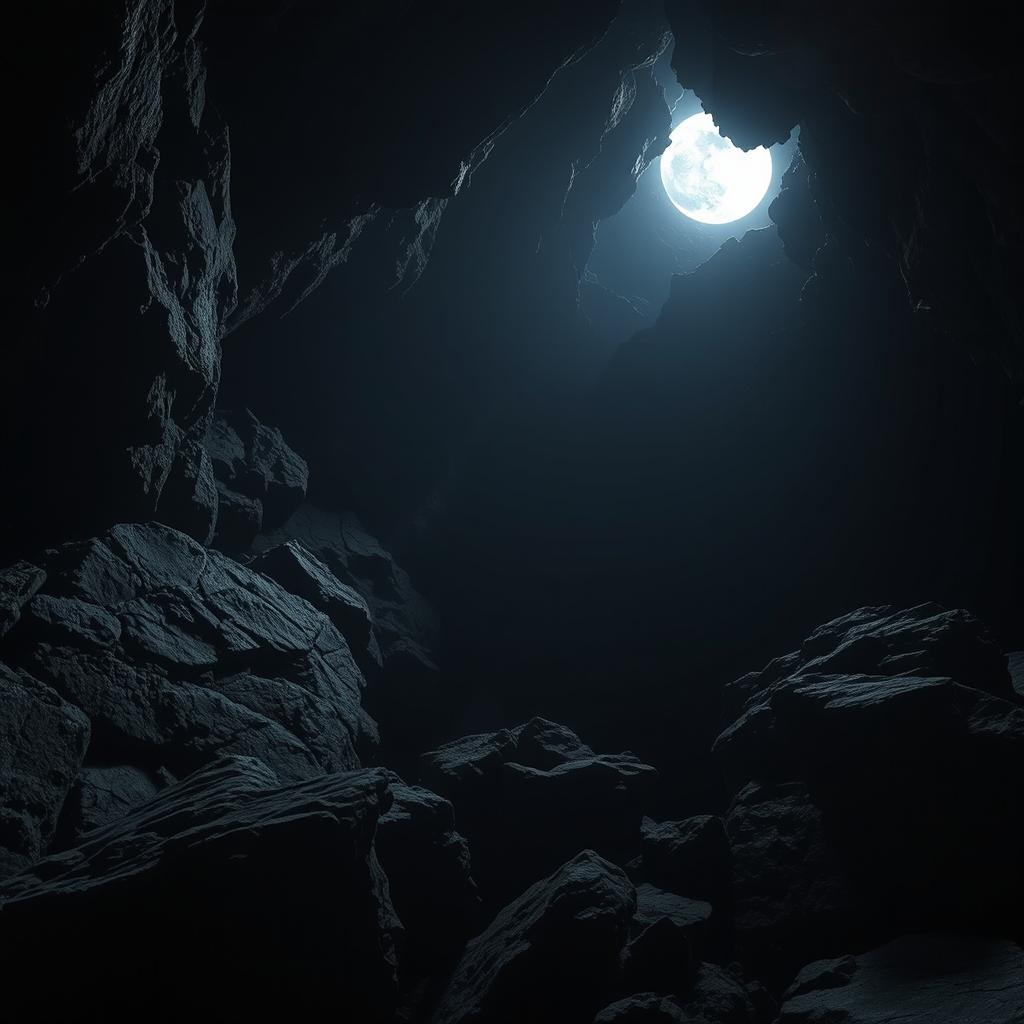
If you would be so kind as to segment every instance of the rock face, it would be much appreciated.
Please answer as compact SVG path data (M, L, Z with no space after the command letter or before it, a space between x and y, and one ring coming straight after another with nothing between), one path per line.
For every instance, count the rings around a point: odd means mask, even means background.
M22 431L12 470L20 481L22 500L4 508L4 525L33 541L88 535L121 519L157 518L207 540L216 510L210 468L201 446L220 381L220 335L236 300L228 130L206 97L199 31L201 9L153 0L140 0L99 12L79 12L57 24L26 26L26 32L47 33L59 72L41 88L52 103L36 124L28 117L23 138L47 155L26 187L33 219L24 224L24 269L13 357L4 374L5 437L17 429L19 410L33 407L37 429ZM39 79L29 68L22 85Z
M213 418L205 439L219 498L217 542L227 550L246 550L260 530L277 528L288 519L305 497L308 483L308 468L304 460L288 446L279 430L263 425L248 409L235 412L218 410Z
M807 965L798 975L787 994L778 1019L779 1024L808 1024L836 1020L857 1024L883 1024L896 1020L919 1024L954 1024L965 1021L992 1024L1018 1024L1024 1017L1024 951L1013 943L940 933L910 935L863 955Z
M21 620L5 639L12 659L57 692L92 723L89 765L151 773L163 768L180 777L227 751L260 757L284 781L295 781L329 771L356 768L376 743L376 728L360 705L364 681L345 638L323 613L266 577L200 545L183 534L155 523L118 525L99 538L47 552L47 585L26 604ZM116 785L122 800L130 793L148 797L150 788ZM85 795L77 813L88 818L96 798Z
M64 700L52 689L26 674L0 664L0 857L0 879L38 860L46 851L56 829L58 815L83 759L89 740L90 722L81 711Z
M468 945L434 1016L432 1024L458 1024L487 1021L504 1024L528 1018L546 1022L586 1022L600 1003L600 989L613 975L636 903L632 885L623 872L588 849L564 865L552 875L533 886L498 914L489 927Z
M837 951L865 937L925 926L991 927L996 920L1014 928L1024 897L1020 867L1024 851L1024 707L1010 686L1004 660L972 617L929 607L904 611L863 609L816 629L798 651L735 683L732 691L749 694L739 716L718 738L714 749L730 781L753 780L736 795L726 820L733 863L737 939L746 955L763 958L785 972L811 948ZM861 667L891 674L854 674Z
M514 729L465 737L421 756L421 781L452 801L473 849L475 873L489 906L493 907L566 858L583 842L618 864L625 864L637 851L643 806L657 778L657 771L631 754L597 755L568 729L543 719L535 719Z
M396 940L400 928L372 847L375 823L388 806L386 773L375 771L333 774L285 787L264 764L249 757L228 756L169 788L118 821L90 833L80 846L44 861L0 887L0 940L6 965L20 981L7 996L13 1019L26 1019L38 1005L40 987L56 969L67 983L49 994L47 1012L63 1019L84 1019L100 1013L106 1019L130 1021L160 993L160 1014L171 1017L192 1012L201 1000L205 1013L259 1015L269 1011L319 1012L343 1004L361 1021L386 1020L395 1000Z
M454 810L451 803L426 789L406 785L393 774L390 778L391 807L380 817L374 846L388 878L394 905L403 925L402 964L404 980L417 979L431 973L437 976L449 968L479 921L479 899L471 870L470 850L465 838L455 830Z

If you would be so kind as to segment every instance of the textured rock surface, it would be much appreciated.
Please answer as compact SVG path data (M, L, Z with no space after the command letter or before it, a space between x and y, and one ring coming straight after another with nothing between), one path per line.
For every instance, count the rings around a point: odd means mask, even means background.
M24 28L29 34L46 32L55 57L52 81L40 86L54 103L36 123L25 121L25 137L47 154L27 187L36 220L24 226L25 259L13 362L5 373L4 415L33 404L37 428L24 433L14 455L23 500L4 509L4 522L31 538L53 541L72 534L87 535L124 518L159 518L206 539L214 511L208 469L199 450L220 382L220 337L236 296L228 132L207 97L198 32L202 10L153 0L136 0L95 12L76 12L60 22ZM74 438L74 454L68 458L68 438Z
M344 637L323 613L267 578L169 528L154 524L126 524L90 541L68 545L47 553L48 583L27 605L21 620L6 639L13 657L84 712L93 725L89 761L98 766L124 765L148 773L164 767L176 775L187 774L224 751L261 757L285 782L307 778L325 771L355 768L376 742L376 728L360 706L363 678Z
M248 410L232 411L218 410L212 419L205 441L218 491L227 495L222 499L229 507L229 515L237 516L234 506L238 497L259 503L259 526L266 529L275 528L285 522L305 498L308 482L308 468L304 459L290 448L278 429L264 425ZM230 547L235 537L224 535Z
M248 757L228 757L177 783L120 820L87 835L80 846L49 858L0 887L0 939L6 964L22 981L8 993L9 1009L17 1016L37 1004L39 987L56 969L66 983L49 995L47 1012L66 1020L101 1014L107 1019L129 1020L161 990L161 1014L178 1015L195 1008L197 992L209 1012L261 1014L269 1010L310 1012L344 1004L363 1021L385 1019L395 999L395 941L399 927L371 844L377 817L388 808L386 773L377 771L334 774L284 788L266 765ZM190 985L169 984L187 973ZM64 937L56 948L51 940L56 933Z
M1024 952L1019 946L1003 941L939 933L906 936L876 950L839 961L814 963L803 969L786 995L778 1020L780 1024L821 1024L839 1020L853 1024L889 1024L896 1021L925 1024L1017 1024L1024 1019Z
M516 728L461 738L421 756L421 781L451 800L474 851L474 868L488 906L494 907L558 864L583 842L617 863L625 864L637 851L643 806L657 779L657 771L631 754L595 754L567 728L543 719L535 719Z
M45 571L30 563L21 561L0 571L0 638L17 622L23 607L38 590L47 577Z
M713 815L700 815L681 821L656 822L648 818L644 820L642 828L643 868L645 878L656 885L718 904L728 902L730 881L730 850L722 820Z
M54 690L28 675L0 664L0 879L37 860L45 852L57 826L57 819L88 746L90 730L89 721L79 710L62 699Z
M479 916L479 900L472 875L470 849L465 839L456 831L453 807L448 801L424 788L405 785L397 776L390 776L391 806L379 821L375 847L382 866L387 875L394 905L403 925L402 969L405 980L431 972L443 972L458 954L467 938L474 932Z
M761 673L745 677L730 689L749 695L739 717L719 735L714 749L734 787L755 779L737 795L726 821L732 853L737 934L783 971L813 948L840 952L860 936L886 937L916 927L985 927L1000 919L1008 928L1021 911L1024 844L1024 708L1010 685L1005 660L972 617L928 607L903 611L863 609L816 629L797 653L774 661ZM955 677L915 675L922 669L955 673ZM860 666L891 674L846 674ZM944 893L940 909L933 898L938 888Z
M528 1018L539 1021L587 1022L600 1004L600 988L613 978L636 902L632 885L623 872L588 849L564 865L553 874L534 885L498 914L488 928L468 945L435 1014L433 1024L458 1024L473 1021L513 1022Z

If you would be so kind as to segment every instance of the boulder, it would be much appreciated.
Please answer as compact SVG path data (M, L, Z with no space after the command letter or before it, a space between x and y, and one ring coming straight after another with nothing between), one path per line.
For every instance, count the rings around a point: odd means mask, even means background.
M367 710L381 723L390 763L406 774L415 773L415 758L409 756L439 743L448 727L450 698L443 688L434 653L439 643L438 623L432 607L414 587L409 576L383 546L351 513L332 512L304 502L281 528L262 533L251 543L258 555L294 541L326 567L340 583L358 593L367 604L382 667L375 674L375 685L367 692ZM370 642L369 660L378 660Z
M745 696L734 721L718 736L713 749L737 795L726 819L734 869L737 937L744 949L779 981L813 955L838 955L855 945L878 943L908 930L945 927L1010 928L1024 910L1024 707L1011 686L1005 659L979 622L965 613L948 613L929 605L903 611L863 608L815 630L799 650L734 684L733 696ZM927 669L944 668L955 675L917 675ZM871 665L871 675L853 671Z
M397 922L372 845L376 821L388 807L388 779L382 771L341 772L285 787L263 763L247 757L226 757L172 786L118 820L84 835L80 845L43 861L0 886L0 947L13 983L4 998L13 1020L38 1015L40 991L47 991L46 1015L59 1019L138 1020L139 1006L149 1006L159 992L161 1014L178 1019L197 1014L256 1019L268 1013L323 1013L343 1007L358 1021L388 1020L395 1004Z
M486 906L495 907L532 880L552 870L583 842L616 863L625 864L637 853L642 812L657 779L657 771L631 754L595 754L567 728L541 718L512 729L464 737L421 755L421 782L452 801L473 850L475 872Z
M1005 940L945 933L906 935L870 952L812 964L801 970L784 998L777 1024L823 1024L827 1021L842 1021L846 1024L879 1024L897 1020L903 1024L1019 1024L1024 1018L1024 950Z
M8 638L18 662L84 711L92 723L91 767L119 766L148 774L165 767L175 776L189 774L222 752L260 757L283 781L298 781L324 772L355 769L377 744L376 727L360 705L365 681L343 635L324 613L270 579L164 525L120 524L100 537L47 552L48 584L28 602L20 621ZM152 795L146 788L126 787L121 794Z
M77 844L85 833L110 824L125 816L131 809L152 799L173 778L166 774L151 773L131 765L113 765L109 766L83 766L68 796L61 819L61 848Z
M297 541L290 541L264 551L249 562L249 568L269 576L288 591L301 597L326 614L346 639L354 654L366 670L380 667L380 652L374 635L370 611L365 600L357 590L339 581L329 568Z
M89 745L90 725L88 718L77 708L63 699L52 689L25 673L0 664L0 877L5 877L38 860L46 851L56 829L58 817Z
M565 1024L590 1021L617 974L617 964L636 905L633 887L622 871L590 850L585 850L502 909L487 929L468 944L433 1017L432 1024L460 1024L479 1021L507 1024L524 1020Z
M891 606L863 607L817 627L803 642L799 650L773 660L760 672L749 673L726 687L727 704L734 713L755 694L765 692L776 682L796 675L815 674L944 677L1003 698L1012 697L1013 692L1005 658L984 623L965 610L947 610L930 602L907 609Z
M729 845L722 819L711 815L701 815L678 821L656 822L646 817L642 824L643 875L655 885L724 906L728 902L730 882Z
M470 849L465 839L456 830L452 803L426 789L407 785L394 775L389 775L392 806L380 817L374 847L389 881L394 907L404 927L402 958L403 981L418 978L432 971L444 974L474 931L479 912L479 900L471 871Z

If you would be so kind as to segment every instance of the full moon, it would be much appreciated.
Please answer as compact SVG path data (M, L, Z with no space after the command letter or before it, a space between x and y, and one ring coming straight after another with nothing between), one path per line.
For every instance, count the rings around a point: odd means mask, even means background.
M738 148L729 140L722 137L709 114L698 113L681 122L671 133L669 148L662 154L660 166L662 182L671 202L687 217L707 224L726 224L749 214L763 198L771 182L772 164L770 153L762 146L747 152Z

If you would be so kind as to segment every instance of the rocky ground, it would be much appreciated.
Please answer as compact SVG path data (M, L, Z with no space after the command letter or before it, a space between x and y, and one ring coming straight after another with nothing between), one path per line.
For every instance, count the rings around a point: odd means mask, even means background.
M270 5L240 14L233 4L131 0L25 13L27 46L12 47L16 187L11 345L0 374L6 488L0 516L0 1017L12 1021L344 1019L357 1024L1023 1024L1024 1009L1024 639L1019 620L1020 404L1019 217L1005 99L1013 46L873 2L863 16L683 0L580 4ZM658 322L609 358L578 306L597 223L619 210L664 145L670 114L650 69L671 44L675 70L742 145L769 143L801 125L801 153L771 211L776 228L750 234L674 284ZM980 134L994 157L969 160Z

